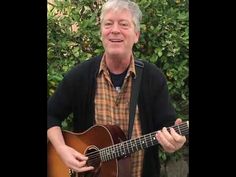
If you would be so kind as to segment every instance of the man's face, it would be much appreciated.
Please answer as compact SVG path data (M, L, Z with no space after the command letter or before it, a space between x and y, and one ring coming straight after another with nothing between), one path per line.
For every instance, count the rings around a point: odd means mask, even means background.
M131 13L128 10L125 9L121 10L115 10L117 11L111 10L107 11L105 15L101 25L101 32L103 45L105 49L106 55L115 56L127 56L132 54L132 48L134 44L138 41L139 36L139 32L135 32L135 27L133 22Z

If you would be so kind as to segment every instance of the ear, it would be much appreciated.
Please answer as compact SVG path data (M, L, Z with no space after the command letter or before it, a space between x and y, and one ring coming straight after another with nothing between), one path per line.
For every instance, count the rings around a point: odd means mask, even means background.
M99 37L102 42L102 33L100 28L99 33Z
M140 32L135 32L135 38L134 43L137 43L139 39L140 35Z

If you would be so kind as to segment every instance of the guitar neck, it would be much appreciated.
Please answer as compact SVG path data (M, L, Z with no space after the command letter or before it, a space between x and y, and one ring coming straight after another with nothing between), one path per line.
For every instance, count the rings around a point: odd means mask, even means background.
M99 152L101 161L106 161L111 160L117 158L123 157L135 152L158 144L158 142L155 136L156 135L156 131L148 134L147 134L135 139L131 139L102 149L101 148ZM180 123L182 124L172 126L173 129L175 129L175 131L181 135L187 135L189 131L189 124L187 120L186 122ZM170 131L170 127L168 127L167 130Z

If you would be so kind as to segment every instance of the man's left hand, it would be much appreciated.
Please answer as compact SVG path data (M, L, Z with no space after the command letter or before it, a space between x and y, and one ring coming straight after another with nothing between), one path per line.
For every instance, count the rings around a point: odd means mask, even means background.
M163 127L162 130L157 131L156 135L156 139L157 139L159 143L165 151L170 153L174 152L178 150L183 146L186 141L186 137L179 134L172 128L170 128L170 132L169 133L166 127ZM179 117L177 120L176 118L175 125L176 125L180 124L182 121Z

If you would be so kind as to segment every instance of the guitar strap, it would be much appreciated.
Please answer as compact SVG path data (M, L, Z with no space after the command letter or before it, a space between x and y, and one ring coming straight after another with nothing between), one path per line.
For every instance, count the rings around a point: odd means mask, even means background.
M128 136L128 139L132 139L131 138L133 127L135 115L137 102L139 93L141 80L142 76L142 71L144 67L144 63L140 60L135 60L135 66L136 76L132 78L131 94L130 101L129 118Z

